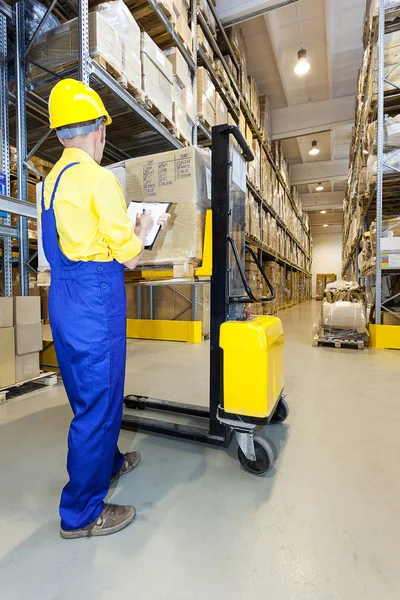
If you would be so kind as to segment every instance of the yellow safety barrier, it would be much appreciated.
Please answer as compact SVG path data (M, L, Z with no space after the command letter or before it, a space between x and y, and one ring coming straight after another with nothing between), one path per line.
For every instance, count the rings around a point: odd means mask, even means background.
M369 325L370 339L370 343L371 347L381 349L400 349L400 326L390 325Z

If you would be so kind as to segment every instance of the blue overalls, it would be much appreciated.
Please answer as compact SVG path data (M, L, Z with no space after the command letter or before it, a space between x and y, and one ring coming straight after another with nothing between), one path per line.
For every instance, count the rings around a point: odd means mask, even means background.
M49 209L45 209L43 184L42 205L42 232L44 251L51 268L51 284L49 294L49 315L57 358L64 384L74 416L69 430L67 468L70 480L62 492L60 507L61 524L62 530L73 530L84 527L96 520L102 511L111 479L121 468L124 459L117 446L122 417L126 354L126 297L124 283L124 267L117 262L72 261L65 256L59 246L55 215L53 206L60 180L64 172L78 164L74 162L66 166L57 177L51 197Z

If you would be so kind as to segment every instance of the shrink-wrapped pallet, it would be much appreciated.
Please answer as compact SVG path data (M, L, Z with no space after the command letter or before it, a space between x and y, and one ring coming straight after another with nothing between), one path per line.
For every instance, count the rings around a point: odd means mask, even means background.
M340 301L332 303L324 301L322 305L322 325L324 329L333 330L341 330L356 331L361 334L366 332L366 314L364 304L359 302L352 302Z
M142 202L172 202L170 210L171 218L167 228L159 233L152 250L145 250L140 264L148 265L171 264L185 264L189 261L200 262L202 258L205 220L205 211L211 207L211 185L210 154L206 151L193 147L123 161L110 167L118 179L124 191L127 204L133 201Z
M122 0L100 5L96 11L89 14L89 49L90 55L96 57L100 56L116 74L120 76L136 88L141 90L140 33L140 29ZM77 62L79 43L78 19L76 18L41 34L29 53L29 59L52 71L56 71L69 64L73 64ZM43 71L34 65L29 63L28 77L34 79L43 75Z

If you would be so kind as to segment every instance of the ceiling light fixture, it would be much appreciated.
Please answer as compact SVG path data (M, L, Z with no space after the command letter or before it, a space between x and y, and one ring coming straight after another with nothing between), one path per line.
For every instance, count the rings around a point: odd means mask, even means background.
M322 210L321 209L320 214L325 214L328 212L326 210Z
M311 148L309 152L309 154L314 156L315 155L319 154L320 151L317 145L317 140L313 140L312 143Z
M318 184L315 189L319 192L324 190L324 188L322 184L323 183L318 183Z
M328 227L328 224L324 224L323 227Z
M310 69L310 64L307 59L307 52L304 48L300 48L298 52L298 61L294 69L294 72L298 75L305 75Z

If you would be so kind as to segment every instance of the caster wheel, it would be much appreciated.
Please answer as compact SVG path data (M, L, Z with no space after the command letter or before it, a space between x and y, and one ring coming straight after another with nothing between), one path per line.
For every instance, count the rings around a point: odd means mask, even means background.
M265 439L255 435L254 439L254 443L256 459L252 461L247 458L239 446L238 449L238 457L241 467L248 473L258 476L263 476L274 466L274 455L271 447Z
M278 403L270 422L272 424L280 424L284 422L287 418L289 414L289 408L288 404L284 398L281 398Z

